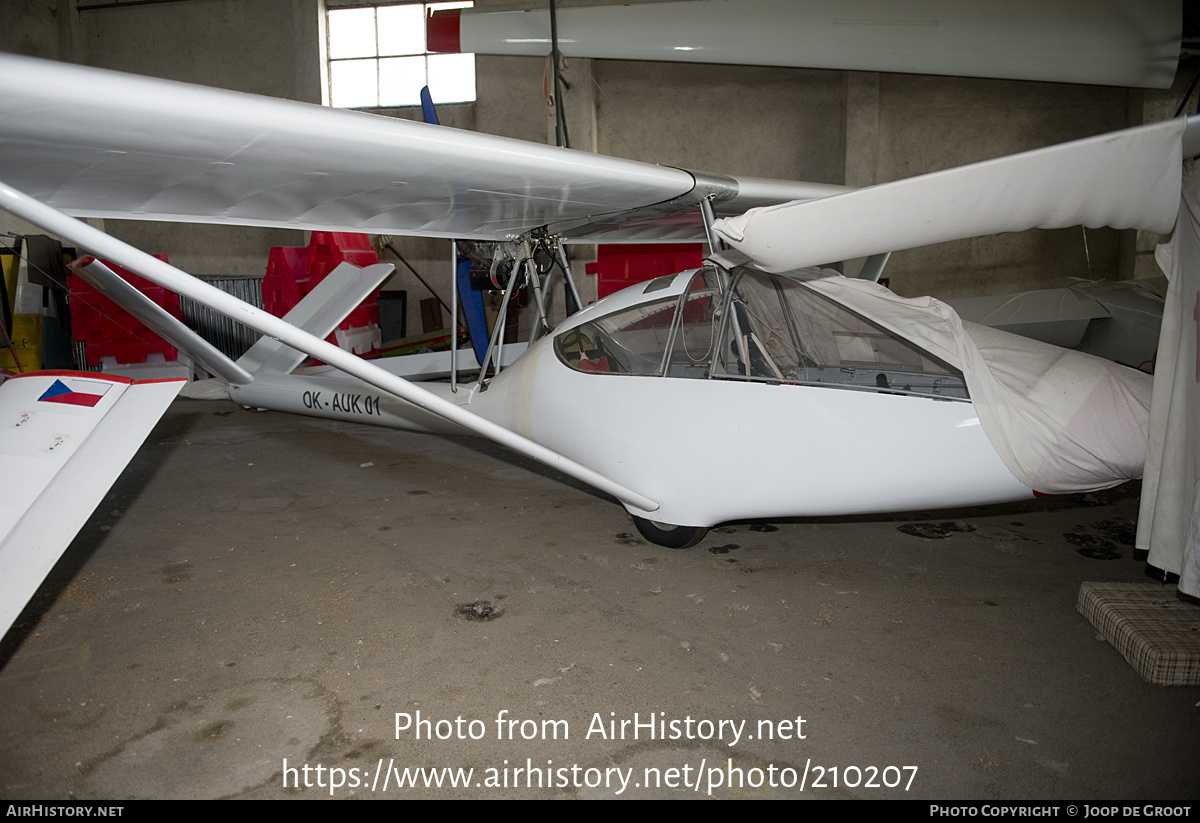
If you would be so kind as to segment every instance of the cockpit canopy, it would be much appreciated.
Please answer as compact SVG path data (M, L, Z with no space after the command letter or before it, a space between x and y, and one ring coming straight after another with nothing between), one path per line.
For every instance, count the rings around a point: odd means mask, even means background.
M768 274L742 266L730 271L709 267L696 270L683 293L626 308L563 332L555 341L555 353L570 368L587 373L749 381L780 384L825 386L954 399L969 399L962 373L903 338L812 289L794 276ZM649 282L643 293L647 295L668 285L671 277Z

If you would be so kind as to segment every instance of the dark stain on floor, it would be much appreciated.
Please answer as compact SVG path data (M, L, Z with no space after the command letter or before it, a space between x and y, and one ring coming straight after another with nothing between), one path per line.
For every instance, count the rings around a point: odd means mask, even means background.
M1122 545L1132 546L1135 544L1136 526L1133 522L1126 520L1105 520L1097 523L1094 528L1111 540Z
M455 616L465 620L483 622L497 619L503 615L504 609L485 600L462 604L458 604L455 611Z
M160 571L163 576L159 581L169 584L173 584L183 582L189 579L192 575L189 564L186 560L163 567Z
M222 736L234 723L228 721L220 720L209 724L204 727L195 734L195 742L206 743Z
M1120 559L1122 555L1116 548L1115 544L1110 541L1095 535L1073 532L1063 533L1063 538L1069 543L1077 547L1076 551L1083 556L1090 559L1105 560Z
M908 535L930 539L944 539L949 537L954 533L964 533L976 531L976 527L968 523L960 521L947 521L938 524L930 523L908 523L898 526L897 530Z

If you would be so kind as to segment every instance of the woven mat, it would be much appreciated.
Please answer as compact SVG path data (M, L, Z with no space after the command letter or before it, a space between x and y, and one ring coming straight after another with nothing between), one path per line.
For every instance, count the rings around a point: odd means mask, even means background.
M1144 679L1154 684L1192 686L1200 685L1200 605L1180 598L1174 588L1157 584L1103 583L1086 582L1081 585L1077 609L1101 635L1117 649Z

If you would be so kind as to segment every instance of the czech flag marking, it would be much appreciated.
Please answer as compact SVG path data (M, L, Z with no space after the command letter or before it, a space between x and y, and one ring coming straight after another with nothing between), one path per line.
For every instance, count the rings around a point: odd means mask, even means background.
M100 401L109 387L102 383L86 381L70 381L75 387L69 386L60 379L56 379L52 385L39 397L39 401L89 407L94 407Z

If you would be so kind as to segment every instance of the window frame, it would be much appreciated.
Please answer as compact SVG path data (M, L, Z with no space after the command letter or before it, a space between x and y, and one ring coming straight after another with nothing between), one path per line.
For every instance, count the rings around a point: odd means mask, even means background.
M378 10L403 6L420 7L423 20L427 18L431 8L471 7L469 0L441 0L437 2L412 2L408 0L398 0L391 2L326 3L323 14L321 57L322 61L323 99L327 106L351 110L375 111L419 107L423 104L420 99L405 98L398 101L386 101L381 96L385 91L382 72L384 60L422 58L424 65L424 85L430 85L430 58L469 59L471 66L471 96L455 95L454 100L439 96L435 86L430 88L434 104L454 105L473 104L478 96L475 54L447 55L428 51L428 42L424 43L425 51L406 54L381 53L380 34ZM370 55L359 55L348 57L333 57L331 16L341 12L369 9L375 12L373 20L375 36L374 53ZM352 105L341 102L335 88L335 64L373 63L375 72L375 102Z

